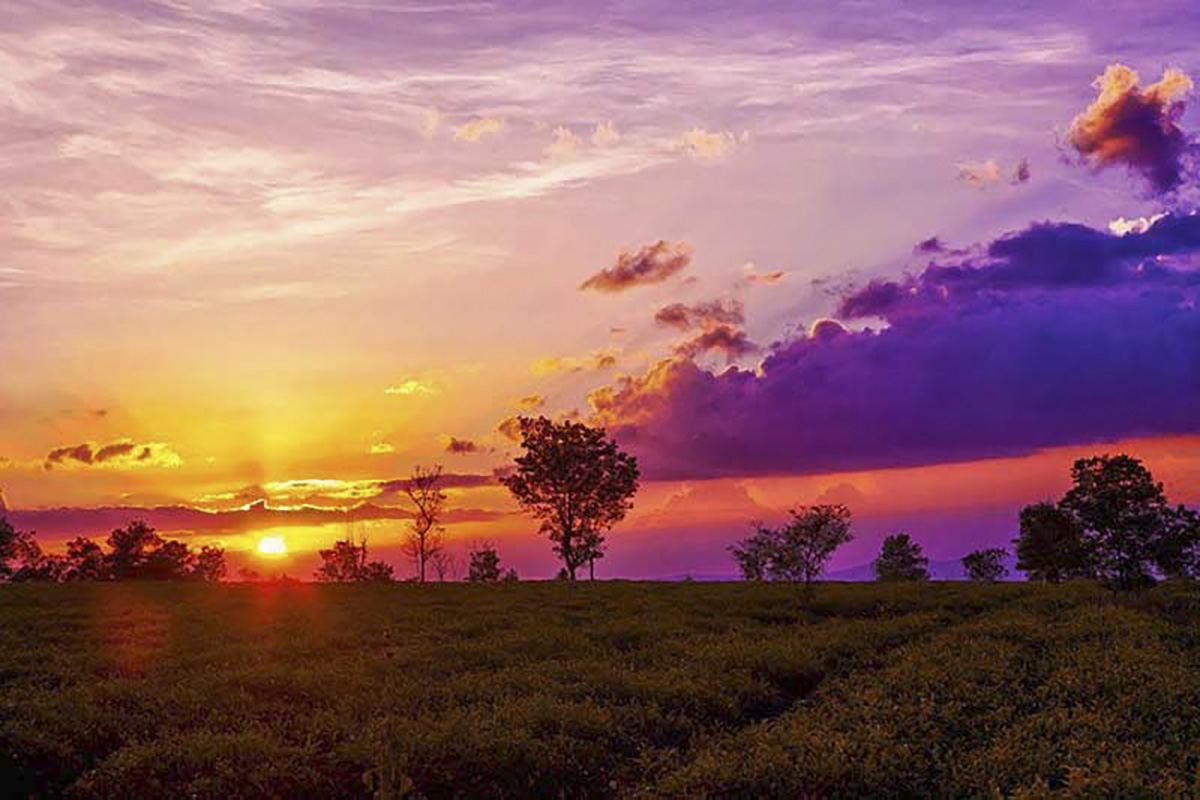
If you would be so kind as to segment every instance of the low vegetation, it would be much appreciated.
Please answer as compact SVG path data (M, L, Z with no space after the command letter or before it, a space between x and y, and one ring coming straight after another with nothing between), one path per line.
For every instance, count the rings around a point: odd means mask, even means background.
M847 796L905 795L1037 796L1056 790L1100 796L1195 795L1200 761L1200 588L1172 580L1140 594L1114 593L1096 583L933 583L815 584L808 592L786 583L242 584L146 582L0 586L0 784L13 796L124 797L134 785L142 795L221 796Z

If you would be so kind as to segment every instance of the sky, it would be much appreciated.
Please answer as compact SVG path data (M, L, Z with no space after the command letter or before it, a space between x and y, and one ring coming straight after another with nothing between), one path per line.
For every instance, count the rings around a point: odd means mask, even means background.
M443 464L450 498L446 535L455 553L488 540L526 577L554 575L551 550L494 479L518 452L511 418L535 413L599 423L642 462L643 484L632 514L611 533L603 578L732 574L727 545L796 504L843 501L854 511L856 539L836 556L835 570L869 562L885 534L908 530L936 560L1011 541L1019 506L1061 493L1074 457L1120 451L1143 457L1176 502L1200 503L1200 238L1192 77L1200 74L1200 10L1191 2L1017 3L985 8L963 3L576 3L317 0L17 0L0 5L0 480L10 516L53 550L77 534L99 537L137 517L182 540L225 545L235 565L307 577L319 549L355 529L406 575L398 547L409 516L401 485L416 464ZM254 554L262 536L283 536L289 554L269 560Z

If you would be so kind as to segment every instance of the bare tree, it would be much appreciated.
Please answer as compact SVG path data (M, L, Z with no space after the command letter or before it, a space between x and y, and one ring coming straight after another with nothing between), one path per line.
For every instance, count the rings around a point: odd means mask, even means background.
M423 584L426 580L426 567L432 563L442 577L447 567L438 568L435 560L444 549L440 521L446 497L439 485L442 474L441 464L427 469L417 465L407 483L405 491L415 507L415 514L410 524L410 530L403 545L403 550L417 568L417 580Z
M459 571L459 558L443 547L439 546L429 557L429 563L437 576L438 581L457 580Z

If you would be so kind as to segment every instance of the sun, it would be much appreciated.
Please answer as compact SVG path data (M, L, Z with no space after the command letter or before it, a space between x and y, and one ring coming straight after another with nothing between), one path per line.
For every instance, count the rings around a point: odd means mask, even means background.
M257 548L258 552L263 555L283 555L287 553L287 549L284 540L281 536L265 536L260 539Z

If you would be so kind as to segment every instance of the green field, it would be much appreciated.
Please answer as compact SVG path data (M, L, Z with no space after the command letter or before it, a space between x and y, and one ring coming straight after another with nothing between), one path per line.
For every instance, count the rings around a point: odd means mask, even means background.
M615 583L414 586L106 584L0 586L0 785L6 794L92 797L365 795L454 796L1039 796L1046 794L1125 796L1200 795L1200 588L1166 584L1142 595L1118 596L1094 586L825 584L810 596L788 585Z

